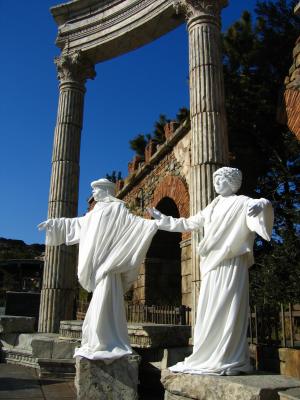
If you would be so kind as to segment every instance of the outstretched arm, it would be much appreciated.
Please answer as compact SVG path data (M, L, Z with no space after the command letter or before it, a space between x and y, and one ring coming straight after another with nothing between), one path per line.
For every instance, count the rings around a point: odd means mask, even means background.
M187 218L176 218L162 214L161 212L154 208L148 208L147 210L152 217L157 220L158 229L167 231L172 232L185 232L189 231L198 230L203 226L204 222L204 218L201 212L198 213L194 216Z
M266 199L262 198L260 199L251 199L248 206L247 213L247 219L246 217L248 228L252 231L254 231L267 241L271 241L271 237L274 219L274 215L273 208L270 201Z
M63 244L71 245L79 243L80 230L81 226L82 217L79 218L60 218L48 219L39 224L38 227L39 230L46 230L46 245L51 245L55 246Z

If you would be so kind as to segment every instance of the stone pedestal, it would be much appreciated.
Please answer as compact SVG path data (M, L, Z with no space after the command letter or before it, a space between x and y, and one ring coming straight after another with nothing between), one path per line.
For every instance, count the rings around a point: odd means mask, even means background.
M165 389L165 395L164 400L187 400L189 399L198 400L279 400L279 391L281 396L286 392L287 394L290 389L300 389L300 381L296 379L283 376L259 372L248 375L234 376L221 376L197 375L177 373L173 373L168 370L164 370L162 374L162 383Z
M109 364L107 364L100 360L93 361L83 358L76 357L76 373L75 384L77 392L77 400L137 400L138 398L137 390L138 380L138 369L140 358L136 353L116 360Z

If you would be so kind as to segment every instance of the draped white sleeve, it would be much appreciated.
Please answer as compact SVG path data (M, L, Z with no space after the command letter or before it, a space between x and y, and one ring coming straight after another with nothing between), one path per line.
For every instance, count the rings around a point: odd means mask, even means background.
M80 234L83 217L77 218L57 218L48 220L49 222L46 228L46 245L53 246L61 245L62 244L71 245L79 243L80 238Z
M271 239L272 230L274 219L274 213L273 208L270 201L266 199L262 198L260 200L263 207L262 211L256 216L248 216L247 214L246 221L247 225L250 231L255 232L265 240L270 241Z
M200 212L195 215L188 218L175 218L168 216L162 215L162 218L156 221L158 229L167 231L172 232L184 232L198 230L204 225L204 217L202 212Z

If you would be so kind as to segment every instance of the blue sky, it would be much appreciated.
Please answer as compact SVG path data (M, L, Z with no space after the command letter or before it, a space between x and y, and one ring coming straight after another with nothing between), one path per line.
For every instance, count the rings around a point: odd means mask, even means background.
M52 0L24 0L8 1L0 0L1 61L0 66L1 91L0 178L1 185L0 208L0 237L24 240L27 243L43 242L45 236L36 230L36 225L46 218L50 176L53 133L55 125L58 96L58 83L53 58L60 53L54 44L57 32L56 25L49 11L50 7L60 2ZM188 87L188 48L186 26L181 27L150 44L135 51L96 66L97 76L95 80L87 83L81 151L80 197L78 214L82 215L86 209L86 200L90 193L90 182L114 170L121 171L123 176L127 176L127 165L134 154L130 149L128 141L140 133L152 132L154 122L162 112L170 118L174 117L181 106L189 106ZM239 18L244 9L252 11L256 1L231 0L229 5L222 13L223 30Z

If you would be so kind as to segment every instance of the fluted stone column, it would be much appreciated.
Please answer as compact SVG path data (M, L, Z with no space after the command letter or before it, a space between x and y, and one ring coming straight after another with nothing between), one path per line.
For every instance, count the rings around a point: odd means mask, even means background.
M228 2L224 0L181 0L180 6L186 14L189 39L189 72L190 88L191 142L191 169L190 192L190 214L195 214L213 200L215 196L213 188L212 174L218 168L228 164L228 147L223 78L220 33L220 11ZM192 291L194 316L196 311L200 285L199 259L197 253L197 245L202 235L193 233L192 238L192 275L193 287Z
M60 91L56 126L55 130L52 161L52 171L49 197L48 218L63 217L76 217L78 204L80 143L83 117L85 83L88 78L93 79L95 75L94 66L78 52L70 55L63 55L55 59L60 83L59 87ZM60 320L73 319L73 311L76 280L77 246L47 246L46 251L39 319L39 332L58 332Z

